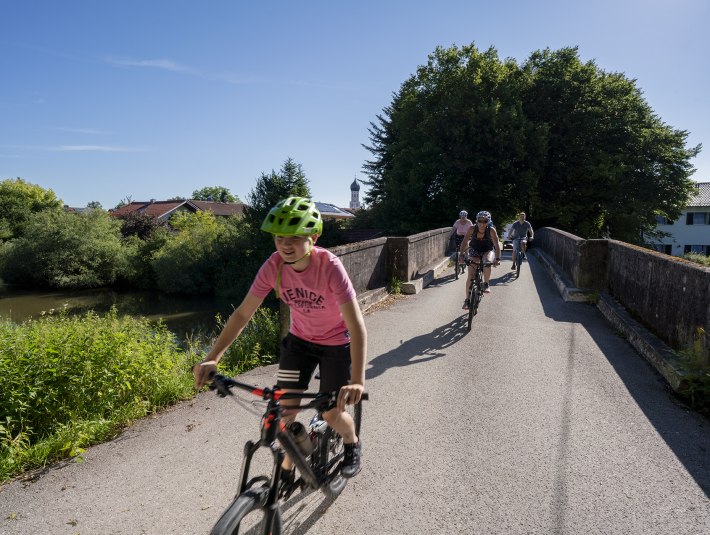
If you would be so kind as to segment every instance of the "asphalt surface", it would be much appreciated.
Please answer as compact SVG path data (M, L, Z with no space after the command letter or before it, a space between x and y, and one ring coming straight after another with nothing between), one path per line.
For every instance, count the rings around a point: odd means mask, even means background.
M493 271L492 292L484 298L469 334L465 328L463 279L455 281L450 270L419 294L405 297L366 316L369 339L368 389L372 398L364 407L363 470L333 503L318 492L296 493L285 507L286 533L333 534L691 534L710 534L710 423L679 403L654 370L608 325L594 306L563 301L532 253L518 280L512 279L509 260ZM137 423L112 442L88 449L84 462L54 466L34 481L16 481L0 489L0 534L205 534L233 496L245 440L258 437L259 413L205 391L194 400ZM245 381L264 386L275 382L275 367L267 367L242 376Z

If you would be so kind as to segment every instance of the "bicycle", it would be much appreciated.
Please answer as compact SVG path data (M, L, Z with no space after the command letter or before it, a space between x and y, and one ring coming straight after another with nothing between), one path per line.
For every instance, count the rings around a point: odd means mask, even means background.
M245 445L238 490L232 502L212 528L210 535L237 535L241 528L251 527L251 532L267 535L276 535L282 532L280 500L286 501L298 488L308 487L315 490L319 489L329 498L336 498L345 488L347 481L340 473L344 452L343 439L323 419L323 413L335 407L338 392L316 393L288 392L277 387L263 389L217 374L212 377L211 387L221 397L234 395L229 388L238 387L268 402L261 421L261 435L258 441L247 441ZM249 474L252 458L260 448L267 448L272 452L273 464L270 477L263 475L249 478ZM287 428L282 421L285 410L292 410L316 409L307 429L296 420ZM281 484L282 463L287 453L299 472L299 478L289 483ZM355 423L356 436L360 436L362 404L346 405ZM309 403L285 407L278 402L285 399L312 399ZM362 401L369 398L368 393L362 393Z
M466 264L461 261L461 256L459 252L460 246L465 236L456 234L455 237L455 250L452 256L452 260L454 264L455 270L455 279L458 280L459 276L459 268L462 275L464 274L466 269Z
M484 293L484 278L483 273L484 267L495 265L491 262L483 262L479 255L480 262L478 263L472 280L468 298L469 302L468 318L467 323L468 331L472 330L471 329L473 317L477 314L477 310ZM466 261L467 266L471 264L471 258L467 256Z
M519 278L521 266L523 260L524 254L522 248L523 242L527 243L527 238L516 238L512 241L517 242L517 249L515 246L513 250L517 250L517 253L514 253L514 260L516 267L516 279Z

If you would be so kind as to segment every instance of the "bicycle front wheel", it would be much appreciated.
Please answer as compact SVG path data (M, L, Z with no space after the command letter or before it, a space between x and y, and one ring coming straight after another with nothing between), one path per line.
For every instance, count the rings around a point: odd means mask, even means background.
M519 251L517 254L516 259L516 279L519 278L521 266L523 258L523 253Z
M266 484L257 488L246 491L237 497L222 515L212 529L209 535L236 535L241 534L260 535L264 534L277 535L281 534L282 528L282 520L278 503L272 515L264 506L265 497L269 494L270 489Z
M341 494L347 484L347 479L340 474L340 466L342 462L344 454L344 446L342 437L328 426L320 438L318 448L321 466L325 473L333 477L321 490L328 498L334 498ZM354 405L346 405L346 411L352 418L354 422L356 435L361 439L362 401Z

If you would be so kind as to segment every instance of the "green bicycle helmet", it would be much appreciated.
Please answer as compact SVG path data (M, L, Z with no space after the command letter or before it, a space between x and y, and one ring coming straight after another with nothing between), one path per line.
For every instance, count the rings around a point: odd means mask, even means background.
M323 224L321 216L314 202L304 197L289 197L278 202L269 212L261 226L261 230L275 235L294 236L309 236L322 234Z

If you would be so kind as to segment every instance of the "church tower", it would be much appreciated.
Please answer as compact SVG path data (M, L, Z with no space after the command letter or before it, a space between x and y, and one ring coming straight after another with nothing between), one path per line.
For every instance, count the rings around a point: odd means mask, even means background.
M359 194L360 186L356 178L355 178L353 182L350 187L351 193L351 199L349 209L360 209L361 207L359 199Z

